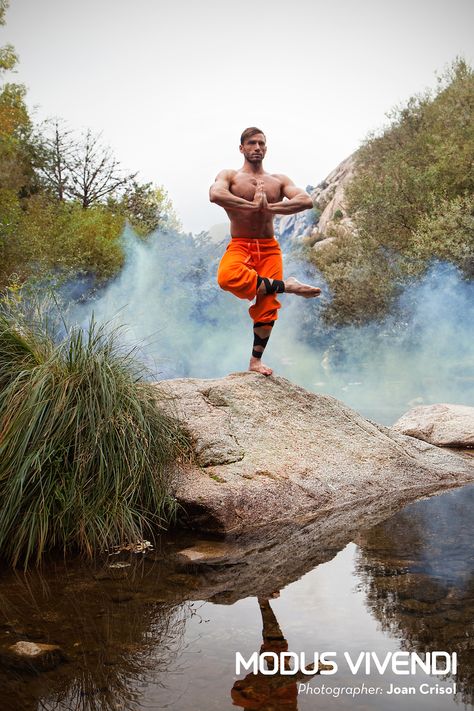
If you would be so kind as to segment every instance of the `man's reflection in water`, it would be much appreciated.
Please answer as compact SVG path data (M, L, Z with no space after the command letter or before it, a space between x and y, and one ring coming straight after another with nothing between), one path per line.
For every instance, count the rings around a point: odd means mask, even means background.
M244 709L252 709L256 711L297 711L297 683L302 680L318 674L319 669L310 674L305 674L300 671L290 676L283 676L278 673L274 675L265 675L260 672L256 674L250 673L243 679L236 681L231 691L233 704ZM283 635L268 598L258 598L263 624L262 637L264 638L259 652L273 652L277 654L288 651L288 643ZM267 669L271 669L273 662L269 658L266 662ZM291 668L290 660L285 660L285 669ZM270 595L274 598L279 596L279 592Z

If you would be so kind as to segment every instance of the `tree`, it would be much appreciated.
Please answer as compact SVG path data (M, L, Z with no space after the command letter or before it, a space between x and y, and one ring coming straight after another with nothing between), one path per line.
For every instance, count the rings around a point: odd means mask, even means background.
M13 191L17 193L26 192L31 189L34 176L32 163L31 124L26 105L24 100L26 92L25 85L7 82L0 87L0 189ZM17 63L18 59L14 49L10 44L0 48L0 75L13 70ZM8 6L7 0L0 0L0 25L5 25L5 13Z
M119 161L114 157L109 147L102 145L100 134L94 134L89 128L78 138L59 118L45 123L41 132L42 154L37 169L45 188L61 202L68 198L79 201L84 209L104 203L108 197L118 197L134 180L136 173L127 174L121 169Z
M67 194L70 181L69 162L70 164L74 144L72 140L72 131L66 127L60 119L54 119L43 124L47 130L41 135L40 140L42 148L40 159L37 166L38 171L47 190L55 196L60 202L64 201Z
M159 228L164 229L178 230L180 226L166 191L162 186L156 187L151 182L140 184L134 179L124 193L118 207L124 214L130 222L135 231L141 236L145 236Z
M84 209L101 202L107 196L116 193L130 184L138 173L124 174L120 167L120 163L112 154L110 149L102 145L100 139L100 134L93 134L89 128L83 135L81 140L71 146L71 157L67 164L69 179L66 190L67 194L71 197L79 200Z

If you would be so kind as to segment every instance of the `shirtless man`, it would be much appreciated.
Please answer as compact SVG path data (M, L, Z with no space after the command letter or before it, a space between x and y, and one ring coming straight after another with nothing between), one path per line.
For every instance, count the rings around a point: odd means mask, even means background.
M319 296L321 289L300 282L293 277L283 280L283 266L280 246L274 237L273 216L293 214L313 207L312 200L304 190L296 187L287 176L280 174L270 174L264 171L262 163L267 150L265 134L257 127L249 127L242 132L240 150L245 159L241 170L224 170L219 173L210 189L210 200L225 209L230 219L231 240L220 263L217 276L220 287L243 299L257 300L248 310L254 323L254 341L249 370L268 375L272 374L272 369L262 363L261 358L281 306L275 294L284 292L310 298Z

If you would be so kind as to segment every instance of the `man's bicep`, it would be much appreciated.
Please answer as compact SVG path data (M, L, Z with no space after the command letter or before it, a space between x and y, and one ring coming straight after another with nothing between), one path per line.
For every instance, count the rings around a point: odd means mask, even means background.
M291 199L297 196L302 194L306 195L307 194L303 189L298 187L286 176L282 176L282 192L284 197Z
M218 173L212 186L210 187L223 188L229 190L230 186L230 176L229 171L224 170Z

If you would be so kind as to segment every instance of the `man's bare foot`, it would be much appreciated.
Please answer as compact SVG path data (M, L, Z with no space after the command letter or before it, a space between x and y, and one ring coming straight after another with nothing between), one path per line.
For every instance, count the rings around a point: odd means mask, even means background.
M284 281L285 287L285 293L291 293L302 296L305 298L310 298L319 296L321 293L321 288L316 287L299 282L296 278L290 277Z
M250 361L249 367L249 371L257 372L267 376L271 375L273 373L272 369L262 363L260 359L251 356Z

